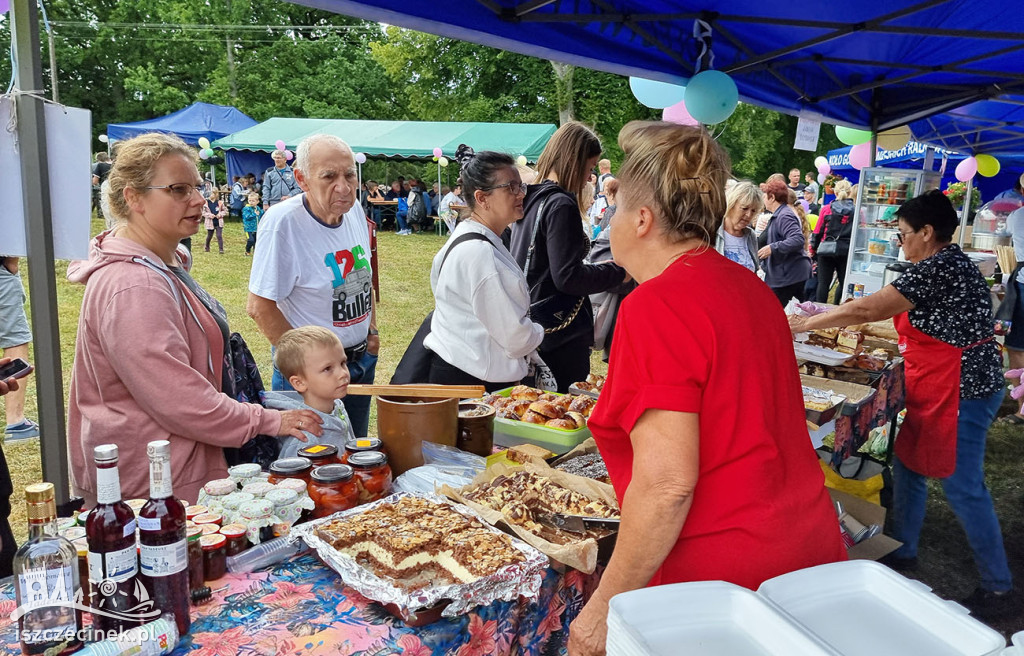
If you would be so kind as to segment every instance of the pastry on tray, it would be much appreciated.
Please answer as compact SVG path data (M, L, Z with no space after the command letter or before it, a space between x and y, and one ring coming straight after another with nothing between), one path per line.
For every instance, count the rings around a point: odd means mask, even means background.
M461 514L450 506L415 497L403 497L392 503L382 503L369 510L330 521L317 528L317 535L339 552L350 557L379 576L392 579L397 587L412 590L429 585L443 585L471 582L492 574L506 565L522 562L526 559L521 551L513 546L508 536L488 528L478 520Z

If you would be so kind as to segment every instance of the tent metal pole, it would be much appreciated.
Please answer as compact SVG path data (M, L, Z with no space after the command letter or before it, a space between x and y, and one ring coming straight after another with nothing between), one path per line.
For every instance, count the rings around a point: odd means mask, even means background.
M25 214L34 352L41 457L43 479L54 484L57 507L67 512L70 493L59 326L48 164L43 99L19 93L15 98L17 113L16 135L20 146L22 189ZM10 10L17 65L17 87L25 92L42 89L42 72L38 8L35 0L13 0Z
M935 151L933 147L929 146L926 150L923 166L923 170L929 171L933 170Z
M961 210L959 233L958 245L962 247L964 243L964 239L973 190L973 177L967 181L965 197L963 206Z

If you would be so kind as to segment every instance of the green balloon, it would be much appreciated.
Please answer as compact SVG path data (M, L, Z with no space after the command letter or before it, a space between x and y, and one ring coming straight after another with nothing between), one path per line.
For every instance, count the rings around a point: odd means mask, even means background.
M870 131L866 130L861 130L850 128L843 126L835 126L835 134L839 140L846 145L853 146L865 143L870 141L872 135Z

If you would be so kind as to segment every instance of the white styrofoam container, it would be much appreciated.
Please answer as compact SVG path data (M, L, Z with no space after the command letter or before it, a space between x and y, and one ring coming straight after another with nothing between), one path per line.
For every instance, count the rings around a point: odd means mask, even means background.
M608 656L776 656L836 656L836 652L802 629L758 594L744 588L720 581L675 584L642 589L616 595L610 602L607 649Z
M856 560L822 565L789 573L764 582L758 592L839 653L846 655L901 656L916 654L931 656L983 656L999 653L1006 645L1005 639L998 633L970 616L962 606L935 596L925 584L907 578L876 562Z

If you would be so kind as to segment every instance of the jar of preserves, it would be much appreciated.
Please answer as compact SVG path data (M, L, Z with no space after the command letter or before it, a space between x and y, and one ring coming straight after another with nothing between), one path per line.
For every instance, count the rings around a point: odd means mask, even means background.
M340 459L341 462L347 464L349 458L352 454L357 453L371 451L378 451L386 454L384 443L379 438L374 438L366 437L347 440L345 444L345 450Z
M265 499L257 499L243 504L240 509L241 517L241 523L246 526L246 533L248 541L254 545L273 538L272 520L273 504Z
M275 484L281 480L289 478L301 479L308 484L310 480L309 476L312 469L312 464L308 459L301 457L294 457L279 459L271 464L269 482Z
M221 528L220 533L226 537L226 555L230 557L249 549L248 540L246 536L246 526L242 524L230 524Z
M194 519L197 515L204 514L208 512L208 508L203 505L192 505L186 507L186 519L189 521L194 521Z
M253 495L254 499L261 499L265 497L266 493L276 488L275 485L266 481L260 480L256 481L245 485L242 491L244 493Z
M226 573L226 536L219 534L212 534L200 537L200 544L202 549L202 553L204 577L206 581L212 581L223 577Z
M359 491L359 504L377 500L390 494L392 483L392 473L385 454L378 451L366 451L351 454L348 460L348 464L354 471Z
M228 470L228 477L235 482L237 489L241 490L245 484L254 481L261 472L261 468L259 464L253 463L245 463L230 467Z
M299 450L298 456L303 457L309 460L313 468L329 464L340 463L338 447L330 444L318 444L308 446Z
M239 519L241 506L244 502L253 500L255 497L250 493L240 492L236 492L229 495L224 499L223 520L222 525L230 524L235 522Z
M205 579L204 576L204 562L202 548L200 543L200 539L202 535L202 529L196 526L186 529L186 533L188 549L189 583L190 591L195 591L203 587Z
M206 524L196 524L195 527L200 529L202 535L207 535L211 534L218 533L220 529L219 525L212 523L208 523Z
M289 490L296 492L298 498L297 505L301 511L300 517L295 523L301 523L307 521L312 518L312 510L316 507L308 492L308 487L306 483L299 479L284 479L277 484L277 488Z
M195 525L214 524L218 526L218 529L223 523L223 515L219 513L209 512L196 515L192 519Z
M226 478L209 481L203 487L198 494L197 505L203 505L207 506L209 512L222 512L223 499L228 495L237 491L237 486L233 480Z
M359 504L359 489L352 466L339 464L321 466L314 470L311 476L312 480L309 490L310 496L314 504L312 514L313 518L325 517L337 512L350 509Z
M275 505L272 514L274 533L277 537L289 534L291 527L299 518L301 510L298 506L298 495L294 490L276 489L267 494L266 500Z

